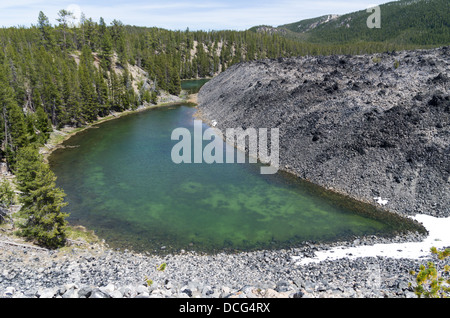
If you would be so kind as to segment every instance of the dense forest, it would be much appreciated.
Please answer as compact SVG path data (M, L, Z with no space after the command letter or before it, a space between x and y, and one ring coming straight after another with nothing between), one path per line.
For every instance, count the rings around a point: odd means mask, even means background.
M126 26L116 19L108 26L102 18L98 23L84 17L76 27L70 26L71 13L61 9L57 25L53 26L42 11L39 16L37 24L30 28L0 28L0 76L2 112L1 128L2 154L10 166L14 164L14 155L19 148L35 141L45 142L52 127L81 126L113 111L119 112L128 109L134 109L145 102L154 103L161 90L177 96L181 91L180 80L213 76L235 63L254 59L298 55L301 48L300 44L282 37L243 32L230 31L210 32L170 31L161 29ZM130 69L134 65L145 71L147 80L133 85L134 78Z

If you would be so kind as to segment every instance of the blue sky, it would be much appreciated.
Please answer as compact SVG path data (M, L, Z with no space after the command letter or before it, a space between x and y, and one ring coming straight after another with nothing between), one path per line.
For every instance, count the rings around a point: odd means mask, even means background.
M374 5L390 2L389 0L335 0L276 0L234 0L224 1L214 0L210 1L202 0L175 0L171 1L157 0L132 0L128 1L108 0L93 1L81 0L0 0L0 26L12 26L36 24L39 11L43 11L49 18L52 24L56 24L57 12L61 9L70 9L78 18L82 11L87 18L91 18L96 22L102 16L108 25L113 19L121 20L125 24L153 27L154 26L174 30L184 30L188 27L192 30L220 30L225 29L244 30L256 25L265 24L275 26L294 22L327 14L342 14L365 9Z

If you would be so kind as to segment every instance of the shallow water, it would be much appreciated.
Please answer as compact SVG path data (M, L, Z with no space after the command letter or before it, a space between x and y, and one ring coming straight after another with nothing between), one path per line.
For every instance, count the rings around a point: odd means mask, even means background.
M198 93L202 86L210 80L208 79L200 79L198 80L186 80L182 81L182 89L187 91L190 94L194 94Z
M171 161L171 148L178 142L170 140L173 129L183 126L193 132L195 108L184 106L178 106L141 112L103 123L95 128L86 130L76 135L63 144L69 147L54 152L49 159L52 169L58 177L57 184L65 190L69 205L64 209L70 213L69 222L85 226L93 230L111 246L132 249L136 251L160 251L163 246L165 251L193 250L207 252L230 250L248 250L293 247L305 241L335 241L355 236L370 235L388 235L407 229L411 225L396 217L391 218L371 207L328 192L280 171L275 175L260 175L260 164L176 164ZM224 151L235 151L228 145Z

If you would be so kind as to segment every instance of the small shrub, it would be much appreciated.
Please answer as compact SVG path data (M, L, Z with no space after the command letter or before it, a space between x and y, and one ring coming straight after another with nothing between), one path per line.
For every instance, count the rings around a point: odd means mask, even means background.
M394 68L397 69L399 68L400 64L400 63L397 59L394 63Z
M0 184L0 205L6 208L8 208L15 203L15 193L11 185L8 180L4 179L3 179Z
M372 59L373 63L377 64L381 62L381 58L379 57L375 57L373 58Z
M428 262L426 267L424 264L420 266L420 270L416 277L416 281L417 285L414 289L416 295L420 298L448 298L450 295L450 266L446 264L442 270L437 268L434 262ZM450 256L450 248L443 251L438 251L434 246L431 250L432 254L437 256L438 260L443 260ZM415 276L417 274L413 271L411 271L410 274Z
M4 179L3 179L0 184L0 224L10 219L9 210L10 206L14 204L16 200L16 198L15 193L11 185L8 180Z
M146 276L145 277L145 281L148 287L149 287L153 285L153 280L152 280Z

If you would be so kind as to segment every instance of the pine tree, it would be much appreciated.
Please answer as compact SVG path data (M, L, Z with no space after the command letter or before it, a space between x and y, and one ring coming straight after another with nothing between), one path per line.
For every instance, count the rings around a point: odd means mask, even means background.
M8 84L6 73L0 65L0 105L2 133L2 147L1 147L3 154L6 158L9 166L13 166L15 161L15 155L18 149L27 144L27 132L24 115L14 98L14 91Z
M116 74L116 72L111 72L110 78L110 82L111 104L111 108L115 111L123 111L122 107L122 103L123 87L122 82L120 78L121 77Z
M52 32L52 28L48 18L42 11L39 12L38 21L38 27L40 31L41 35L42 43L47 49L49 49L53 48L55 44L55 40L53 35Z
M16 196L13 188L9 180L5 178L1 180L0 185L0 207L4 208L8 208L16 202ZM0 217L0 224L1 222L2 221Z
M65 206L64 199L65 194L61 189L57 188L55 183L56 177L47 165L43 161L36 148L32 146L22 148L19 152L15 173L17 180L17 188L21 192L20 201L22 205L19 215L23 220L19 224L19 234L31 240L35 240L39 244L49 248L57 248L65 245L67 223L66 218L68 215L60 210Z
M108 75L107 74L103 75L101 70L99 70L96 74L95 83L97 94L97 102L99 106L99 115L101 116L105 116L109 113L110 109L110 103L108 87L106 82L104 78Z
M35 118L35 128L36 128L38 132L39 140L38 138L39 143L44 144L49 139L51 131L52 132L53 131L50 119L49 119L42 106L43 105L39 105L36 107Z
M88 46L84 46L82 50L78 71L80 84L81 97L82 103L82 107L81 107L83 116L87 122L91 122L97 119L98 114L98 110L97 95L95 85L95 69L94 71L92 52Z
M108 30L107 29L102 37L101 48L100 58L101 56L101 66L106 70L110 70L112 65L112 58L113 54L112 45L112 39Z
M169 89L169 93L173 95L179 95L181 91L180 69L179 63L176 59L173 61L173 65L169 66L169 86L168 84Z
M126 63L125 52L125 43L124 30L124 26L122 22L118 20L114 19L111 23L111 28L110 30L111 34L111 38L113 42L114 47L118 55L119 59L122 63Z
M107 27L105 22L103 18L104 17L100 17L99 22L99 33L100 37L103 37L104 33L105 34Z
M82 43L82 45L86 45L90 47L92 51L93 50L97 49L95 45L98 40L98 29L96 23L90 18L88 19L84 18L83 20L82 18L81 28L83 29L83 33L84 43Z
M56 19L60 24L60 28L62 29L63 37L63 49L67 49L67 37L68 29L70 21L74 19L73 13L67 10L63 9L58 12L58 18Z

